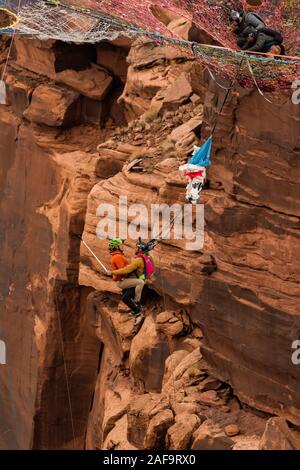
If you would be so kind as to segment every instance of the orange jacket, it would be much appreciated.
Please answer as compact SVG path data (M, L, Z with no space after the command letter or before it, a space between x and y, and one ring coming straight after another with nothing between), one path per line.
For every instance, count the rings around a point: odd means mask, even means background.
M116 270L115 270L111 273L114 275L126 277L135 277L139 278L143 275L145 270L144 261L142 258L134 258L129 265L127 262L127 265L123 268Z
M118 251L112 254L111 263L111 265L112 271L124 268L125 267L128 265L128 262L125 257L124 254ZM113 274L113 278L116 282L117 281L121 280L124 276L114 275Z

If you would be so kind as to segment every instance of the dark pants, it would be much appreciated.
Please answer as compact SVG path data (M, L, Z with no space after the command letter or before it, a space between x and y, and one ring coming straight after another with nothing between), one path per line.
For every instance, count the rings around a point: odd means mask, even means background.
M128 288L130 289L123 290L122 300L126 306L127 305L130 308L133 313L137 315L140 311L140 310L134 302L133 300L135 296L135 288Z
M237 39L237 45L242 49L247 43L247 39L241 37Z

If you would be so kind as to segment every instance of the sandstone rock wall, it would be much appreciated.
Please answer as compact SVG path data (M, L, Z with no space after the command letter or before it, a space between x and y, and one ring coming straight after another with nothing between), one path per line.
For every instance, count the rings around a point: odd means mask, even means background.
M106 98L109 86L112 94L119 93L120 79L101 68L97 85L97 73L89 63L97 58L94 48L83 49L42 42L16 40L13 60L6 76L8 100L8 106L0 106L1 134L1 308L1 337L7 344L7 366L1 368L1 411L0 448L37 449L80 448L84 446L87 419L93 396L96 377L101 355L101 346L87 320L86 299L91 289L78 285L80 239L76 238L83 232L88 193L98 180L99 155L95 153L97 145L114 124L113 109L115 103ZM62 63L68 71L63 78L56 76L62 72ZM104 116L108 126L101 131L100 125ZM89 93L89 88L98 90L96 96Z
M139 41L131 47L125 42L86 47L18 40L6 78L9 104L0 108L1 149L0 210L2 263L0 269L0 338L7 342L8 366L0 368L0 448L104 448L237 449L297 445L298 436L291 438L283 419L300 426L299 368L291 363L291 344L300 335L299 298L299 270L297 260L299 249L299 109L287 95L270 95L272 106L254 90L235 88L218 122L214 138L213 164L209 171L209 187L202 193L205 206L205 242L202 250L188 251L183 240L163 241L155 251L157 271L149 286L145 324L136 336L115 284L102 271L78 238L80 234L106 265L110 265L107 244L96 237L98 204L106 202L118 207L119 196L126 196L130 203L184 203L185 183L176 169L194 146L208 136L225 94L204 72L200 65L186 58L177 50L161 48L147 41ZM270 415L278 415L282 420L275 429L273 421L265 424ZM126 255L133 254L134 242L126 241ZM137 159L139 167L135 172L128 163Z

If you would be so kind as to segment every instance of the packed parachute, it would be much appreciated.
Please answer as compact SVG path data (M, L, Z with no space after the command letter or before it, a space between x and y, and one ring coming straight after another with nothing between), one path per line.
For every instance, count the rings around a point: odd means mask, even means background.
M266 90L289 88L299 68L299 59L295 55L300 51L299 30L300 7L298 0L262 0L259 7L250 6L245 0L236 1L204 0L143 0L136 9L136 0L21 0L0 0L0 7L8 9L12 12L11 22L6 29L2 27L1 32L11 33L13 27L16 34L20 34L42 39L54 39L71 42L95 42L114 39L121 35L131 37L148 37L159 44L170 45L184 49L188 56L193 56L210 69L231 80L236 79L242 86L253 86L253 82ZM287 56L273 58L243 53L237 45L235 36L232 32L230 21L230 11L244 11L254 11L264 20L266 27L277 31L284 39ZM200 34L201 42L192 42L178 37L168 26L170 14L183 17L191 21Z

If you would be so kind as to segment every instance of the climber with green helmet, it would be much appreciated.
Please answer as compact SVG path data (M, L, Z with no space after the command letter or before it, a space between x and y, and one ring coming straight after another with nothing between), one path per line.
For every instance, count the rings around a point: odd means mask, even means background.
M118 238L115 238L109 241L109 250L112 256L111 260L112 276L114 281L116 281L117 285L123 292L122 301L130 308L132 315L139 316L142 310L142 307L140 302L144 285L144 280L127 271L126 268L130 265L124 255L122 246L124 241Z
M109 240L109 250L113 252L119 250L121 252L123 252L122 246L123 244L123 240L119 238L114 238Z
M132 288L130 287L135 287L135 295L133 302L136 304L138 313L142 312L141 298L146 279L152 275L154 271L154 264L152 259L148 253L156 246L156 240L152 240L148 243L144 243L140 239L136 246L136 255L129 265L128 262L124 267L112 270L113 277L118 279L118 285L122 290ZM125 296L125 301L126 300L126 293Z

